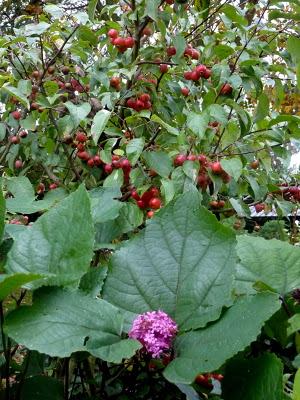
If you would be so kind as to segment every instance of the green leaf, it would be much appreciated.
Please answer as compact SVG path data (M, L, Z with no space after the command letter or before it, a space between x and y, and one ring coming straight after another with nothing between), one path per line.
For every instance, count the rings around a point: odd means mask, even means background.
M233 198L230 198L229 200L232 206L236 212L239 217L250 217L250 211L248 206L241 200Z
M88 268L92 257L92 253L94 236L89 197L83 186L81 186L76 191L63 200L55 207L40 217L33 225L29 227L17 237L8 256L6 269L8 273L35 273L45 275L49 275L44 279L35 283L35 288L37 284L66 285L78 281ZM74 213L74 210L80 210L80 213Z
M158 17L158 8L160 4L161 1L159 0L147 0L145 7L145 9L144 16L148 16L155 21L157 21Z
M88 14L90 21L94 22L94 18L95 14L97 8L98 0L89 0L88 5Z
M269 113L269 100L268 96L264 93L261 93L261 94L258 99L258 104L256 109L254 118L254 122L259 122L265 118Z
M224 125L227 124L228 120L228 116L223 107L217 104L213 104L208 107L208 112L210 116L210 117Z
M115 253L111 259L111 269L104 286L104 298L127 312L127 321L130 322L135 315L151 310L162 309L174 318L182 330L204 326L208 322L216 319L220 314L222 307L231 303L231 292L235 260L234 250L235 244L234 232L219 223L213 215L200 205L200 197L197 191L186 193L162 209L153 220L149 221L145 230L140 235L124 244L120 250Z
M179 130L170 125L165 122L159 117L156 115L152 115L151 117L151 121L157 122L160 125L164 128L165 128L167 132L175 136L178 136L179 134Z
M145 139L143 138L136 138L136 139L129 140L131 141L126 145L126 153L127 157L131 163L131 164L135 165L138 160L143 150L145 142Z
M77 34L78 38L86 42L90 43L91 46L97 46L97 45L99 41L98 37L89 27L85 25L81 25L79 29L77 30Z
M247 293L252 291L253 284L259 281L269 286L278 293L284 295L290 292L294 289L300 287L300 277L299 273L300 265L300 249L287 243L276 239L266 240L260 237L251 237L246 235L238 236L237 252L240 262L237 269L236 278L242 290Z
M183 35L179 33L178 32L174 38L173 43L173 44L176 49L176 55L174 56L173 57L176 62L180 62L179 61L183 54L186 47L186 42Z
M224 379L222 382L222 397L226 400L267 400L282 400L283 386L283 366L281 360L273 354L266 353L256 358L244 359L235 359L226 364L224 375Z
M237 181L241 175L242 173L243 165L240 159L240 158L235 157L237 158L226 159L222 159L221 162L222 168L231 176Z
M19 89L15 87L10 85L9 83L5 83L2 87L1 90L6 92L10 95L17 98L20 102L22 104L29 109L30 106L26 94L22 93Z
M300 330L300 314L296 314L290 318L289 319L288 321L289 325L287 329L287 334L290 335Z
M0 277L0 301L2 301L13 292L17 289L24 285L28 283L36 280L42 278L42 276L37 274L36 274L15 273L17 274L10 275L6 274L1 274Z
M92 268L84 275L83 276L80 281L79 289L84 292L88 295L92 297L97 297L100 293L102 289L104 282L106 278L108 269L104 266L99 266L101 267Z
M25 379L22 385L21 400L41 400L39 399L48 400L64 400L64 395L63 386L62 382L51 377L42 375L32 376Z
M121 190L117 187L109 187L105 188L99 187L89 191L91 203L93 223L102 223L114 219L119 216L120 211L124 203L114 199L121 196Z
M136 340L121 340L123 317L119 310L102 299L94 299L79 291L73 292L55 288L44 288L37 293L32 306L23 306L8 315L5 325L5 332L18 343L25 345L29 350L36 350L54 357L67 357L77 351L86 351L109 362L120 362L124 358L131 357L140 346Z
M111 115L111 112L103 109L103 110L98 111L94 117L93 122L91 128L91 134L95 145L97 145L98 141L108 122Z
M300 400L300 369L298 369L295 376L293 390L293 400Z
M225 362L254 341L259 334L263 325L280 307L280 303L277 295L269 293L261 293L254 296L240 297L233 306L226 311L218 321L208 326L207 328L194 331L179 336L175 341L175 345L177 357L168 365L164 372L165 378L172 382L189 384L193 382L197 374L215 371L222 366Z
M191 112L188 114L187 121L187 127L195 134L200 138L198 139L203 139L203 138L208 127L209 119L209 114L205 112L201 114L193 113L195 112Z
M58 19L62 17L64 13L63 9L54 4L48 4L43 7L43 10L48 13L55 18Z
M280 115L270 121L269 123L269 127L273 126L274 125L278 124L282 122L294 122L300 125L300 117L295 115Z
M227 45L221 44L220 45L214 46L213 49L214 54L221 60L225 59L230 56L230 55L234 53L234 52L233 48Z
M69 102L64 103L64 104L69 111L70 112L71 118L73 125L73 129L75 129L79 126L80 122L86 119L91 110L91 105L88 103L83 103L79 105L78 106L73 104L74 103L67 101Z
M6 208L6 204L1 185L0 186L0 243L2 242L3 232L4 234L5 222Z
M228 4L227 4L222 7L221 12L223 12L230 20L239 24L240 25L247 25L247 21L245 17L242 16L239 12L238 8L232 5Z
M168 178L173 168L171 159L170 158L168 154L168 153L160 151L147 151L143 153L143 157L145 160L149 168L154 170L155 171L161 176L165 178Z
M0 123L0 141L3 141L5 139L6 133L6 125L4 123Z
M168 179L162 179L161 182L163 191L163 195L165 199L165 204L169 203L174 198L175 194L175 186L173 181Z
M40 35L47 31L50 26L51 25L43 21L42 22L29 24L26 24L24 28L24 35L27 36L33 36Z

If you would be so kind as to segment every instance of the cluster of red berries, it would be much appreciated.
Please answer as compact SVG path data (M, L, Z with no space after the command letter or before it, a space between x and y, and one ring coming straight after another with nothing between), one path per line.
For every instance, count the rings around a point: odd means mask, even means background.
M45 192L46 188L45 184L41 182L40 182L37 187L36 192L37 190L37 194L41 195L42 194ZM49 185L49 190L54 190L59 187L58 183L54 182Z
M129 107L139 112L140 111L146 109L151 109L152 105L150 95L146 93L142 93L138 98L129 98L126 103L128 107Z
M119 36L119 32L115 29L111 29L108 31L108 35L112 44L117 47L118 51L122 53L126 51L129 48L133 48L135 43L135 41L133 37L131 36L125 37L121 37Z
M184 78L188 80L197 81L201 78L207 79L210 78L211 74L211 70L204 65L202 64L200 64L191 71L188 71L184 72Z
M24 130L21 130L17 135L13 135L9 137L9 139L10 143L14 144L18 144L20 143L20 139L22 138L26 138L28 134L28 132Z
M273 191L272 193L276 194L280 194L285 200L290 201L300 201L300 187L296 186L287 186L286 184L282 184L282 187L277 191Z
M111 174L114 169L122 169L123 171L124 177L124 181L125 183L129 183L130 177L131 165L130 161L126 158L122 158L118 155L112 155L112 162L104 165L104 170L107 174Z
M131 196L136 202L139 208L144 209L151 208L149 209L156 210L160 208L161 208L162 203L159 197L160 195L158 188L154 187L152 187L140 196L136 190L134 188L131 192ZM154 214L154 212L150 210L147 214L150 219Z
M198 60L200 56L200 55L199 51L192 47L193 46L189 44L185 49L184 52L184 56L189 57L191 57L193 59Z
M88 139L88 137L82 132L77 132L75 139L77 143L76 147L77 149L77 157L84 161L86 161L88 166L90 167L99 166L102 164L102 161L98 155L90 155L86 150L86 143Z
M212 379L220 381L222 381L224 377L222 374L210 373L206 374L199 374L196 378L196 383L209 389L213 388Z
M137 80L143 81L147 83L152 83L150 84L156 85L157 83L157 79L155 78L149 78L141 74L137 76Z
M19 218L21 219L17 219L15 218L10 220L9 222L10 224L21 225L28 225L29 221L29 217L25 215L23 215Z

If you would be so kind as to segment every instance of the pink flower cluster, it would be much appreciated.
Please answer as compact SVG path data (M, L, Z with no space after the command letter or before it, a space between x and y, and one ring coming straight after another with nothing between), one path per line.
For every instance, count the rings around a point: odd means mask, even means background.
M148 353L154 358L159 358L162 353L170 348L174 337L178 330L177 325L165 312L159 310L157 311L147 312L138 316L134 321L131 329L129 333L130 338L140 341Z

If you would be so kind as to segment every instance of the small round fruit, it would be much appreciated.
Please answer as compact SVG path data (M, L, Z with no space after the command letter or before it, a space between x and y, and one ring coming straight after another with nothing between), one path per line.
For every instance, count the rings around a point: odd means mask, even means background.
M116 77L112 77L110 80L110 86L114 87L115 88L119 86L121 81L119 77L115 76Z
M93 157L95 167L96 166L100 166L102 164L102 160L101 160L100 156L96 155Z
M110 174L113 170L113 168L112 164L105 164L104 166L104 170L106 174Z
M148 191L150 192L152 197L157 197L159 196L159 192L158 188L154 187L153 187Z
M10 142L13 144L19 144L20 142L20 138L17 136L15 135L10 137Z
M86 151L78 151L77 153L77 157L81 159L82 160L86 161L89 160L90 156Z
M169 5L173 5L174 4L174 0L166 0L166 3Z
M139 100L141 100L143 102L151 101L149 100L151 99L149 94L145 93L144 93L139 96Z
M265 205L261 203L257 204L255 206L255 210L258 214L259 213L265 210Z
M255 160L250 163L250 167L253 169L258 169L259 165L259 160Z
M16 160L15 163L15 168L17 169L21 169L23 167L23 163L22 160Z
M93 166L94 168L95 162L94 164L94 159L93 158L89 158L87 162L87 165L92 168Z
M218 201L214 200L211 200L209 204L211 208L216 209L218 208L218 203L219 205Z
M154 212L155 211L151 210L147 212L147 216L148 218L152 218L154 216Z
M131 196L134 200L139 201L140 199L140 197L136 190L132 190L131 192Z
M37 193L40 194L44 193L45 191L45 185L41 182L40 182L37 187Z
M189 95L190 91L187 87L183 87L182 89L181 87L181 92L184 97L185 95L185 97Z
M54 189L58 188L58 184L56 183L52 183L49 185L49 189L52 190L56 190Z
M116 29L111 29L109 30L107 35L111 38L115 38L114 39L118 37L119 33Z
M125 43L125 47L128 48L132 48L134 46L135 42L134 38L130 36L130 37L125 38L124 43Z
M51 75L55 73L55 67L53 66L49 66L47 72Z
M81 143L85 143L87 140L87 136L82 132L78 132L76 135L76 141L80 142Z
M227 95L231 94L233 89L231 85L229 83L225 83L222 87L220 91L221 94L223 95Z
M67 66L63 66L61 71L63 71L61 72L65 75L69 74L70 70L71 69Z
M176 55L176 48L173 46L169 47L166 49L166 51L168 56L170 57Z
M39 105L38 103L34 102L33 101L30 105L30 109L33 110L38 110L40 106Z
M19 132L19 137L22 138L26 138L28 136L28 132L24 130L23 130Z
M11 115L12 117L17 120L20 120L22 116L20 111L16 111L18 110L14 111L11 113Z
M153 209L159 209L161 206L161 200L158 198L154 197L150 199L149 203L149 207Z
M175 166L182 166L187 159L186 155L182 154L178 154L174 159L173 163L174 163Z
M213 173L217 175L219 175L223 173L223 169L220 162L218 161L211 163L211 169L212 173Z
M40 72L37 70L36 70L32 72L32 77L35 79L39 79L40 75Z
M160 64L160 69L161 73L167 73L169 68L170 67L166 64Z
M188 161L196 161L197 160L197 156L195 155L191 155L193 154L187 156L187 158Z
M146 206L143 200L138 200L137 203L138 207L142 209L144 209Z
M151 36L153 32L152 31L150 27L145 27L142 32L143 35L146 36Z
M218 208L223 208L225 205L225 201L223 200L219 200L218 204Z
M125 170L129 170L131 169L131 165L129 160L127 159L123 159L120 161L120 165L121 169Z

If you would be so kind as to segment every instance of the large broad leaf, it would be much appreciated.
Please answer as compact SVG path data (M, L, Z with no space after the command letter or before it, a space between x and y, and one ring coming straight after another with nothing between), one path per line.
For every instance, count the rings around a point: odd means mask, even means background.
M123 246L111 259L111 270L104 287L104 297L109 301L127 312L127 321L130 322L135 315L151 310L162 309L174 318L179 325L181 329L198 328L219 317L222 307L231 303L231 293L235 260L235 237L233 232L219 223L213 215L200 205L200 198L197 192L188 192L180 197L176 202L169 203L148 225L143 233Z
M283 388L283 366L281 361L273 354L266 353L257 358L245 359L237 359L233 360L226 365L224 375L225 377L222 383L222 397L226 400L267 400L282 400Z
M2 86L1 90L6 92L7 93L11 96L16 97L20 102L21 103L28 108L29 108L29 101L28 101L26 93L23 93L20 89L10 85L11 84L6 83Z
M131 357L140 346L138 342L130 339L122 340L121 337L123 321L123 316L119 310L102 299L94 299L80 292L71 292L61 289L46 288L38 292L32 306L24 306L13 312L6 318L5 332L18 343L25 345L29 349L38 351L54 357L67 357L77 351L86 351L109 362L119 362L124 358Z
M94 223L102 223L111 220L115 219L119 214L120 210L124 204L115 198L122 196L119 187L108 187L106 188L100 187L89 191L91 202L92 214Z
M28 178L24 176L20 176L18 177L13 177L6 179L7 190L15 197L6 199L6 206L8 211L12 213L32 214L41 211L47 210L66 196L65 190L61 188L48 192L45 196L43 200L36 201L35 194L32 186Z
M166 153L162 151L150 151L142 153L144 158L145 158L146 162L150 169L152 169L158 173L161 177L168 178L173 168L171 160L167 153Z
M238 265L236 277L239 291L243 293L248 292L253 292L252 285L258 282L262 282L277 292L284 295L296 288L300 287L300 249L285 242L274 239L270 240L266 240L260 237L252 237L244 235L238 237L237 253L241 263Z
M254 296L238 298L235 304L225 312L219 320L205 329L194 331L182 335L175 341L176 351L176 358L169 364L164 373L165 377L170 381L178 383L192 383L197 374L214 371L221 367L226 361L254 341L260 332L264 322L270 318L280 307L280 303L277 295L270 293L261 293Z
M6 268L7 272L12 273L20 272L27 273L35 273L45 275L49 275L49 277L40 283L61 285L75 282L81 278L88 268L92 255L93 244L94 236L89 197L82 185L78 190L63 200L56 206L39 218L35 224L29 227L22 233L18 237L9 253ZM75 214L74 210L80 211Z

